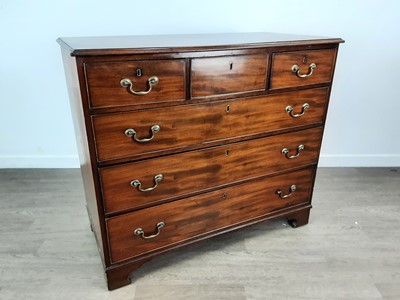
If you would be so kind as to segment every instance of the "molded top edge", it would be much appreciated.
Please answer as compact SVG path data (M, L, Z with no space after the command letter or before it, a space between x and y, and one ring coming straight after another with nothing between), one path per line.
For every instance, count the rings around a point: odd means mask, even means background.
M126 36L70 37L57 38L57 42L73 56L107 55L126 54L162 52L187 51L199 51L225 49L236 49L303 45L332 44L342 43L345 41L339 38L333 38L309 36L261 32L256 33L233 33L211 34L190 34L168 35L148 35Z

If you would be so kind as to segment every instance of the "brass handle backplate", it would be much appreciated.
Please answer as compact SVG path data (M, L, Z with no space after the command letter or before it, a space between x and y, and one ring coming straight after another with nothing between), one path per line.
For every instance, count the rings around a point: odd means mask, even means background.
M156 224L157 232L154 234L146 236L143 229L141 228L140 227L135 229L134 232L135 235L139 235L143 238L145 239L149 239L157 237L160 233L161 232L161 228L165 227L166 223L162 221Z
M124 133L125 133L126 136L131 137L132 137L132 139L139 143L143 143L148 142L154 139L156 133L160 131L160 126L158 125L153 125L151 128L152 135L148 138L144 138L140 139L136 137L137 133L134 129L130 128L126 129Z
M292 184L294 185L291 185L289 190L290 190L289 194L283 194L282 190L278 189L276 192L279 196L279 197L283 199L286 198L290 197L293 193L295 190L296 192L296 185Z
M142 184L140 180L136 179L131 181L130 184L133 187L137 188L139 191L144 192L148 192L153 190L157 188L158 184L159 183L163 180L163 176L162 174L158 174L154 176L154 186L152 187L142 189Z
M296 118L304 115L305 111L309 109L309 105L308 103L304 103L302 107L302 109L301 113L297 114L294 114L293 111L294 110L292 106L287 106L285 109L285 110L291 117Z
M313 70L317 67L315 63L311 63L309 67L309 72L306 74L301 74L300 71L300 67L297 65L293 65L292 68L292 72L296 74L299 78L304 78L309 77L313 74Z
M297 151L296 155L289 155L289 150L287 148L283 148L281 151L281 153L287 157L288 159L292 159L297 157L299 156L301 151L305 149L305 146L301 144L297 147Z
M156 85L159 81L158 77L156 76L151 76L147 81L149 87L148 88L146 91L134 91L133 88L133 84L131 80L127 78L125 78L120 81L120 85L125 88L128 88L128 90L131 94L138 95L145 95L151 92L152 90L153 85Z

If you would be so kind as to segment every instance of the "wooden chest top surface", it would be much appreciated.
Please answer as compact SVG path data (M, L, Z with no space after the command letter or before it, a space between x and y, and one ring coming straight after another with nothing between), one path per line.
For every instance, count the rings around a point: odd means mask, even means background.
M104 55L142 53L157 53L177 51L186 51L228 49L237 49L266 47L300 45L314 45L336 43L340 43L344 42L342 39L302 35L285 34L264 32L254 32L252 33L227 33L205 34L154 35L119 36L97 37L62 37L57 40L60 45L69 50L72 56L90 55Z

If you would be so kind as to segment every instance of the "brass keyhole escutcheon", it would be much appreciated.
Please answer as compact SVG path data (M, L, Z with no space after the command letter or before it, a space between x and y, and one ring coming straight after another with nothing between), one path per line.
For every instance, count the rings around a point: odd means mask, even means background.
M229 156L230 152L229 150L225 150L225 155L228 156Z
M230 111L230 105L227 105L226 108L226 112L229 113Z
M229 62L230 70L234 69L233 68L233 62L231 61Z
M139 68L137 68L136 71L136 76L141 77L142 75L142 70Z
M222 195L222 198L225 199L227 198L227 193L224 192Z
M307 63L308 59L307 56L304 56L303 59L303 63Z

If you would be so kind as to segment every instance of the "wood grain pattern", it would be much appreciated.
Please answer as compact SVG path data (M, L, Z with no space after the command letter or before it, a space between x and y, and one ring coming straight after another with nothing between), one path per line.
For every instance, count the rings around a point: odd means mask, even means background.
M286 34L266 32L248 32L245 33L199 34L157 35L116 36L96 37L67 37L58 39L57 42L74 56L90 56L119 55L147 53L160 53L192 51L204 51L234 49L244 49L266 47L284 47L288 48L294 46L309 47L313 45L321 46L345 42L342 39L301 35Z
M82 73L75 72L78 58L71 57L64 49L62 54L67 84L74 127L82 177L83 182L85 189L86 206L91 225L91 228L94 234L101 259L105 265L109 265L107 241L103 237L105 232L104 213L102 206L101 196L98 184L98 174L95 162L96 160L94 150L94 145L91 141L93 140L90 118L87 107L84 106L88 103L82 99L86 95L82 91L84 85L79 85L79 80L82 79Z
M201 195L119 216L106 220L110 244L111 262L117 262L132 257L145 254L187 239L201 235L266 214L273 211L309 201L310 187L313 174L312 168L274 177L267 180L259 180L249 183L208 193ZM146 240L139 236L132 235L136 228L142 228L147 235L154 234L156 224L161 221L165 222L166 226L161 229L161 233L155 238ZM298 188L291 196L285 199L281 199L276 192L278 189L287 190L294 183Z
M260 54L256 55L232 56L209 58L204 58L192 59L191 66L191 94L193 98L247 91L264 90L266 87L266 76L268 65L268 54Z
M327 82L332 81L334 61L336 54L336 49L330 49L328 50L298 51L283 53L275 53L272 57L272 66L270 88L273 89L283 88L295 86L301 86ZM309 73L309 67L311 63L315 63L317 66L313 71L311 76L304 78L299 78L296 74L292 72L292 66L297 64L300 68L301 74L305 74Z
M296 220L299 226L308 222L315 171L317 165L338 46L342 39L301 37L266 33L241 34L69 38L57 39L62 48L77 136L84 179L89 214L102 257L109 289L114 289L130 283L129 273L154 257L186 245L263 221L284 217ZM148 241L133 235L134 227L142 227L147 234L155 233L156 225L160 220L167 223L160 236ZM126 78L133 82L132 87L135 91L148 91L148 78L155 75L160 79L151 92L140 96L134 95L119 82ZM124 134L126 129L133 128L140 139L151 136L150 127L157 124L162 128L149 143L139 144ZM291 71L293 64L298 64L303 75L311 63L317 63L317 68L309 78L297 78ZM281 200L275 192L278 188L287 194L292 183L299 187L289 199ZM153 187L156 174L162 174L163 178L154 189L143 191L130 183L134 180L140 180L142 189ZM295 113L300 113L305 102L311 106L300 118L292 118L287 111L287 106L293 107ZM282 154L282 149L287 148L290 156L296 155L301 144L306 148L299 155L291 159Z
M185 99L185 60L146 60L140 61L128 60L125 61L86 63L85 67L91 107L123 106L145 104L156 102L181 101ZM128 78L133 82L133 91L144 91L148 90L148 86L147 79L152 76L157 76L160 82L154 85L151 92L145 95L133 95L125 88L120 85L121 79ZM136 69L141 69L142 76L136 76Z
M151 152L153 157L159 155L160 151L178 149L187 146L243 136L249 136L259 133L265 133L284 128L296 127L309 124L321 124L325 113L325 109L328 92L327 88L300 91L265 97L258 97L189 106L184 106L116 114L93 116L93 121L98 159L102 161L114 158L139 156L141 154ZM151 136L150 127L157 124L162 128L151 142L139 143L124 135L124 131L130 127L137 131L138 139ZM290 116L285 109L288 105L293 107L296 113L301 112L303 103L308 103L310 107L303 116L296 118Z
M157 203L163 200L169 200L192 193L223 185L272 173L282 170L313 164L317 162L322 134L322 128L314 128L307 130L245 142L196 151L109 167L102 168L100 172L102 184L103 197L106 212L110 213ZM130 186L130 181L139 179L145 188L154 186L154 176L158 174L163 174L164 178L157 188L150 192L141 192ZM294 159L288 159L280 152L284 148L289 148L291 156L297 153L297 147L301 144L305 145L305 150L301 152L300 156Z

